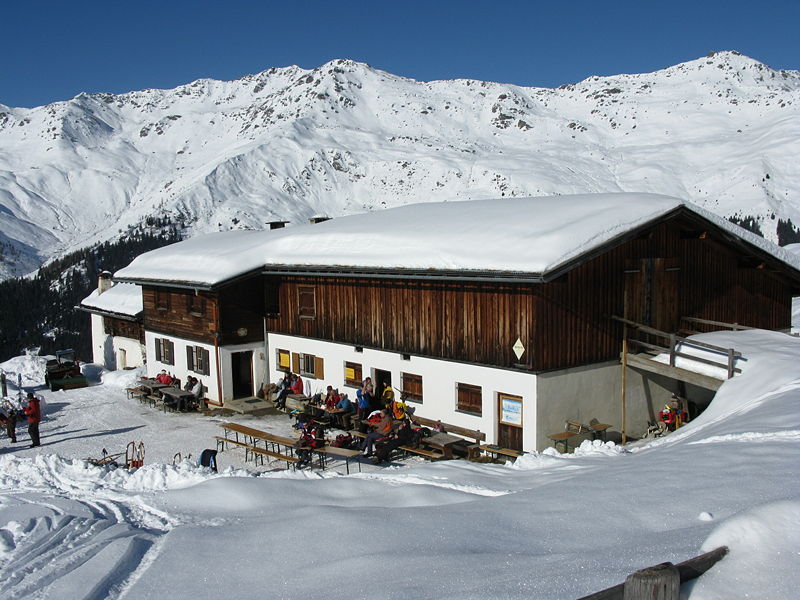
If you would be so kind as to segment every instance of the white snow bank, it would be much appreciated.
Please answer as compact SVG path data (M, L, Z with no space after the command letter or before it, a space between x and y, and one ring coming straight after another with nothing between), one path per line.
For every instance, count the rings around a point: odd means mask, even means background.
M768 598L789 598L797 595L797 587L794 577L786 577L790 573L796 573L800 565L800 501L794 499L764 504L745 511L730 518L714 530L703 544L701 550L706 552L721 546L727 546L730 551L712 570L689 586L692 600L724 600L749 597ZM756 591L751 595L748 590Z

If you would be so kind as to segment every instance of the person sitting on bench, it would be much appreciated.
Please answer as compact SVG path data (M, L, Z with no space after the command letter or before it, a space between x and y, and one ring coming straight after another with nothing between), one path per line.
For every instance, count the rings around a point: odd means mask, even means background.
M386 439L376 443L376 452L375 454L376 462L383 462L388 461L391 454L395 449L409 444L412 440L414 436L414 432L409 419L404 419L397 430L390 433Z
M392 421L386 409L380 411L380 420L373 426L373 431L367 434L363 443L363 456L370 456L373 452L373 447L376 441L386 438L390 433L392 425Z

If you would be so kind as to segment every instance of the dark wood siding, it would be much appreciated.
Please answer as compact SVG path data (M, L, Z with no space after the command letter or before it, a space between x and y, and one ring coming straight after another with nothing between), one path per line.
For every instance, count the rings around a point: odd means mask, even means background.
M217 329L218 315L218 303L216 295L209 292L199 292L205 299L205 315L190 314L188 296L195 293L190 290L159 288L159 297L163 298L166 293L168 300L168 310L159 310L156 305L156 287L144 286L142 290L143 295L144 325L147 330L192 340L210 343L214 343L214 333Z
M622 326L609 320L608 315L624 316L627 308L628 317L666 331L675 331L679 326L679 317L694 317L770 329L784 329L790 325L792 285L766 269L743 267L741 253L723 243L713 232L706 232L705 238L691 235L695 224L676 219L655 226L638 238L627 242L571 270L561 280L543 285L538 314L540 320L534 353L536 370L551 370L617 358L621 348ZM647 287L643 282L644 270L631 274L634 269L652 268L653 279L646 299L642 298ZM643 303L649 303L649 315L646 319ZM640 278L631 284L630 278Z
M109 335L125 337L139 341L140 343L144 343L144 329L141 323L112 317L104 317L103 320L105 333Z
M627 308L649 317L651 326L671 332L679 328L679 317L695 317L770 329L782 329L790 325L792 283L745 255L709 223L700 223L709 231L697 232L697 221L680 214L577 266L555 281L542 284L485 283L285 276L276 287L274 278L269 278L269 290L278 290L279 315L266 321L271 331L399 352L511 368L553 370L617 358L621 350L622 326L609 318L613 315L624 316ZM299 286L314 287L315 318L300 318ZM526 350L518 360L512 348L518 336ZM629 272L639 267L640 276Z
M518 360L511 348L519 337L527 349L532 341L535 299L532 285L509 285L349 279L345 278L309 278L285 277L279 288L280 316L268 319L268 328L274 332L318 338L361 346L374 347L405 353L511 367L518 363L526 365L527 355ZM311 286L315 288L316 318L300 318L298 286Z
M219 290L220 314L220 343L224 345L255 342L264 339L264 321L265 299L263 282L260 277L254 277L225 287Z

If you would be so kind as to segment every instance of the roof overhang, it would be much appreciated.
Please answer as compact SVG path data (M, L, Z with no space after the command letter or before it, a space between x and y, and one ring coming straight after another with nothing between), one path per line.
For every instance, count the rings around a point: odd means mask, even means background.
M263 267L258 268L227 279L214 282L206 282L153 279L137 278L114 277L115 282L136 284L140 286L165 287L190 290L195 291L213 291L226 286L251 278L260 274Z
M140 312L134 315L119 313L100 309L95 307L90 307L82 305L78 305L74 308L85 312L101 316L134 322L141 321L143 312Z

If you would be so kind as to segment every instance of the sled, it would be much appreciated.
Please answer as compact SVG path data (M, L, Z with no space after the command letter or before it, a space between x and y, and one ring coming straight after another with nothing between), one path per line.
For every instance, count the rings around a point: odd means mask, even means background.
M138 447L133 441L128 443L125 451L114 454L109 454L107 450L102 448L102 458L87 458L86 460L91 464L95 466L104 466L112 468L116 468L123 466L127 469L135 469L143 466L144 461L145 451L143 442L139 442ZM125 456L123 465L117 461Z

